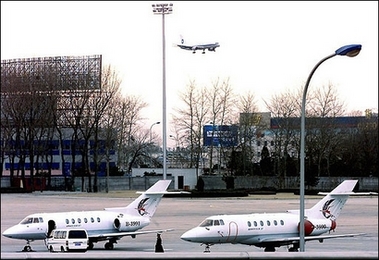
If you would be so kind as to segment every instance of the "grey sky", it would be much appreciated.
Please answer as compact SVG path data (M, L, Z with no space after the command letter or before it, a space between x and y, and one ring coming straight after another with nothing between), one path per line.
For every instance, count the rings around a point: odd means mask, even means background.
M337 86L339 95L348 104L347 111L371 109L377 112L378 104L378 1L372 1L240 1L173 1L173 13L166 16L166 37L167 117L168 121L173 107L177 107L178 93L193 79L200 86L209 86L214 80L230 78L230 82L235 92L241 94L250 91L256 95L260 111L267 112L263 100L269 100L272 95L304 85L308 75L317 62L343 45L352 44L362 44L362 52L356 58L335 57L320 66L313 77L310 88L331 84ZM155 121L162 121L162 16L153 14L151 4L161 2L137 1L1 1L1 59L26 58L31 57L103 54L103 63L113 65L123 80L122 87L125 93L141 96L150 106L143 112L147 129ZM214 52L193 54L172 45L179 42L181 34L190 43L219 42L221 46ZM161 125L154 127L154 132L160 134Z

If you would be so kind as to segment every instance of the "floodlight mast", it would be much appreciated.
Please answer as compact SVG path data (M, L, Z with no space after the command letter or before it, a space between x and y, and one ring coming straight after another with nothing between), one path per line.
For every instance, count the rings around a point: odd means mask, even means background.
M167 135L166 124L167 126L166 119L166 82L165 47L165 14L171 14L173 10L173 4L171 3L162 3L158 4L152 4L154 14L162 15L162 57L163 65L162 63L163 70L163 74L162 79L163 77L162 98L163 107L162 112L162 128L163 148L163 179L166 179L167 173Z

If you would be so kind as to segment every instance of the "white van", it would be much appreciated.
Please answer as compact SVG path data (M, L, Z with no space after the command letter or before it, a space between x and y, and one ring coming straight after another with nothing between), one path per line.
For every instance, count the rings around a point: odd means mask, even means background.
M52 232L51 236L46 239L46 243L47 249L51 252L58 251L62 252L75 251L83 252L87 251L88 245L88 235L86 230L82 229L56 229Z

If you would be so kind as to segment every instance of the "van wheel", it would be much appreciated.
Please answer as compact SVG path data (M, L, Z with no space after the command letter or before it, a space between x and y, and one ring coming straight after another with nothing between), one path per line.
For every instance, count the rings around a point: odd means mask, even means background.
M54 252L54 250L52 246L50 246L49 250L50 252Z

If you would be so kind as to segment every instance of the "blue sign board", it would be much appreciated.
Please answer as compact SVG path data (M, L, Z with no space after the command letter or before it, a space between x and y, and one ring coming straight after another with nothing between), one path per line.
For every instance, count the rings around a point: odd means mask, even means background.
M237 146L238 144L238 126L234 125L230 126L230 125L207 125L203 126L203 142L204 146L215 146L230 147Z

